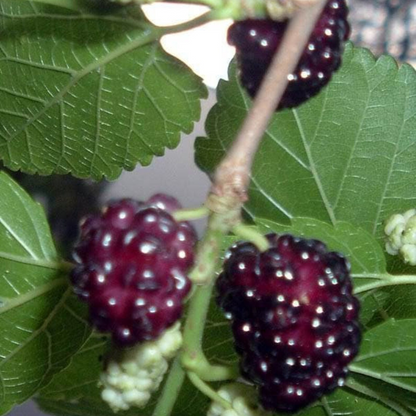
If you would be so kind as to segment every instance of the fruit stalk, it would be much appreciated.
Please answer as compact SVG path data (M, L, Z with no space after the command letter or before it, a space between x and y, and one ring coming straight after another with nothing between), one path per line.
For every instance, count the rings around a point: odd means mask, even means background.
M208 216L209 214L209 209L204 206L201 207L193 209L181 209L173 213L172 215L176 221L180 222L181 221L191 221L201 219Z
M181 360L183 367L190 372L194 373L201 379L207 381L220 381L237 378L239 373L237 368L215 365L211 365L206 358L202 349L202 341L205 324L213 287L213 282L209 285L201 286L197 288L192 298L188 311L188 317L185 324L183 336L183 348Z
M190 380L194 385L196 387L202 392L209 398L213 401L219 403L223 408L228 410L232 408L231 403L226 400L219 395L207 384L198 377L198 375L192 372L188 372L188 376Z
M380 279L374 282L373 282L359 286L354 290L354 294L360 294L369 291L382 288L401 285L416 284L416 275L388 275L382 279L381 277L384 275L378 275ZM354 278L360 275L353 275Z
M220 255L220 251L224 236L228 234L233 228L241 222L240 205L236 204L236 200L225 198L219 198L214 195L209 195L205 204L211 213L208 220L208 224L204 235L197 248L195 265L189 276L193 283L200 284L209 284L214 279ZM236 209L234 205L239 206Z
M243 203L247 200L247 191L253 159L269 122L288 84L288 75L294 71L318 19L327 1L321 0L314 5L301 9L296 12L290 23L279 50L275 55L249 112L237 136L227 154L217 168L215 174L211 192L219 196L227 195Z
M176 358L173 363L164 387L153 413L153 416L170 416L185 379L185 372L182 367L179 358Z
M263 234L262 234L254 227L246 225L242 223L235 226L232 230L233 234L237 236L240 239L249 241L255 245L260 251L266 251L269 247L268 241Z

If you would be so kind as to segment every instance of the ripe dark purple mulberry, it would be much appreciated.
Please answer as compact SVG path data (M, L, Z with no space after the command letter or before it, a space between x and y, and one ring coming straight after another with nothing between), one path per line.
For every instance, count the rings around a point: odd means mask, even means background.
M230 251L226 258L223 271L217 282L217 302L231 320L236 349L241 357L240 368L244 377L258 386L261 404L267 410L293 412L306 406L344 384L348 371L347 366L358 352L361 336L358 323L359 303L352 293L349 262L340 254L328 251L324 243L314 240L308 240L287 235L268 234L270 248L262 254L252 243L238 243Z
M289 77L289 83L279 105L278 109L296 107L317 94L330 80L333 73L340 67L344 42L349 38L350 28L347 20L348 10L345 0L329 0L324 9L310 38L296 69ZM241 83L253 98L256 94L275 52L279 48L289 21L276 21L269 19L249 20L239 21L230 26L228 33L228 42L236 48L236 54L239 67Z
M168 210L181 207L173 198L158 194L145 203L127 199L112 202L106 207L101 215L87 217L82 223L80 238L74 250L74 258L77 264L71 275L75 293L89 304L90 321L100 331L112 333L114 341L122 346L155 339L166 329L181 317L183 300L189 292L191 285L186 273L193 264L196 235L192 226L186 222L176 222Z

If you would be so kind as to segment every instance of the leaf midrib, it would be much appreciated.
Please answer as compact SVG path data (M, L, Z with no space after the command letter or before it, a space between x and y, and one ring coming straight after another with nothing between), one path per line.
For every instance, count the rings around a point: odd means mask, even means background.
M13 298L0 298L0 301L5 305L0 307L0 315L1 315L13 309L21 306L39 297L44 295L49 292L62 285L68 284L68 280L65 278L58 278L43 285L39 286L32 290L21 295L19 295Z
M380 380L384 382L400 388L404 390L408 391L412 393L416 393L416 386L414 387L410 386L406 384L395 380L395 379L378 372L366 369L361 368L355 365L351 365L349 368L351 372L362 375L372 378L376 380Z
M307 142L307 140L298 112L295 108L293 112L296 123L297 124L309 163L311 172L317 186L326 210L332 225L336 226L335 225L337 221L335 215L334 211L329 201L315 165L310 147Z
M16 255L2 251L0 251L0 258L6 260L12 261L17 263L45 268L54 270L59 271L65 268L66 263L57 261L43 260L38 258L19 256L21 255Z

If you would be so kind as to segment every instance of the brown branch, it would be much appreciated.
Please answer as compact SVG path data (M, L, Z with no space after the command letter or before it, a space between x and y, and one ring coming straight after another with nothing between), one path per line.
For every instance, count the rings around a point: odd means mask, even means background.
M302 7L295 14L291 20L281 45L272 62L246 118L236 138L227 154L217 168L210 193L230 201L230 205L239 206L247 200L247 193L253 159L270 120L287 86L288 80L288 75L294 71L325 4L328 0L317 0L315 4L309 7Z

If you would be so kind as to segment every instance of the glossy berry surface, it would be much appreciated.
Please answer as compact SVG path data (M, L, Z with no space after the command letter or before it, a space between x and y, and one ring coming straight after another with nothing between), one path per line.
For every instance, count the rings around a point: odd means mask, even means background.
M268 234L270 248L261 254L252 243L239 243L232 247L226 258L223 271L217 281L217 302L231 320L236 349L241 357L240 368L244 377L259 386L260 403L267 410L289 412L295 412L343 385L348 373L347 366L358 352L361 336L358 322L359 302L353 295L348 261L339 253L329 252L323 242L298 238L288 235Z
M350 28L347 20L348 10L345 0L329 0L326 5L311 35L308 43L295 70L289 77L289 83L279 105L278 109L296 107L317 94L330 80L333 73L340 67L344 42L349 38ZM268 19L257 20L253 19L236 22L230 26L228 33L228 44L235 46L240 75L241 83L252 97L256 95L262 80L270 64L274 54L280 45L288 25L288 21L275 21Z
M126 346L158 338L163 332L181 317L183 300L189 292L191 285L186 273L193 264L194 256L193 251L197 236L192 226L186 222L176 222L168 210L181 208L178 202L170 197L158 194L145 203L127 199L111 202L103 211L101 215L87 217L81 224L81 234L73 254L76 264L71 275L75 293L89 305L90 322L100 331L112 333L113 340L120 345ZM166 209L159 208L162 204Z

